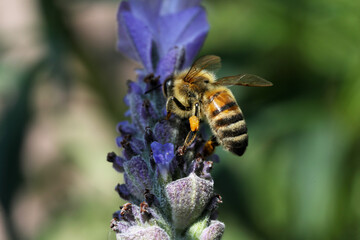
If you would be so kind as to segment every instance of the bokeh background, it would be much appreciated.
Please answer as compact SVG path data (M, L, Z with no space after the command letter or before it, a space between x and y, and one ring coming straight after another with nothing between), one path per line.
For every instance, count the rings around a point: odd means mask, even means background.
M360 2L352 0L300 0L296 1L278 0L273 1L259 0L204 0L211 29L200 55L215 54L223 58L223 68L218 75L223 76L246 72L260 75L274 83L273 88L233 88L234 92L247 120L250 142L246 154L241 158L217 148L222 161L213 168L216 190L223 198L219 219L226 223L225 240L236 239L360 239ZM109 0L98 1L92 0L1 0L0 8L0 239L106 239L114 237L109 230L111 215L122 203L113 187L123 179L105 160L107 152L115 151L116 123L124 119L125 107L123 101L126 79L135 79L134 70L138 66L116 51L116 14L119 1Z

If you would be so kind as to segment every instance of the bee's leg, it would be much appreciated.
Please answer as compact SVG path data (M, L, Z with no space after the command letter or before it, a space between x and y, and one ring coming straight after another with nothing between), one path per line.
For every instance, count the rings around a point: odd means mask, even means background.
M167 113L166 120L168 120L170 118L171 114L171 109L173 108L173 104L174 104L180 109L184 111L189 111L191 108L184 106L178 99L173 96L172 96L168 98L166 104L166 109Z
M197 133L197 131L189 131L189 132L185 140L183 148L184 148L184 150L193 143L196 137Z
M211 155L214 151L216 146L220 145L219 144L215 136L213 135L205 144L203 150L203 156L206 157Z
M184 145L179 147L178 152L179 150L180 155L183 155L187 149L194 141L196 139L197 131L189 131L189 133L188 133L184 142Z
M200 114L200 105L199 103L195 103L194 105L193 112L193 117L192 115L189 119L190 127L191 131L188 134L186 138L184 143L183 150L184 150L193 143L199 130Z
M166 102L166 110L167 114L166 116L166 120L170 120L169 119L171 115L171 111L173 102L173 98L175 97L169 97Z

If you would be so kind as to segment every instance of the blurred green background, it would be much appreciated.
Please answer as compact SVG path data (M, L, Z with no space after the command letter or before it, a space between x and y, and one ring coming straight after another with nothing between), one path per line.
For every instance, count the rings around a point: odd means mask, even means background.
M200 55L215 54L223 58L223 68L218 75L223 76L247 72L259 75L273 82L272 88L234 88L234 92L247 120L250 142L246 153L241 159L218 148L221 161L213 170L216 191L223 197L219 219L226 223L225 239L360 239L360 2L352 0L307 0L289 1L283 0L267 1L263 0L223 1L208 0L204 2L211 27L209 35ZM119 1L107 0L102 1L80 0L66 1L44 0L1 0L0 8L0 239L107 239L115 236L108 230L111 215L122 203L113 187L123 179L105 160L107 152L115 151L116 123L123 119L124 108L125 80L135 78L133 70L138 66L115 51L116 33L116 14Z

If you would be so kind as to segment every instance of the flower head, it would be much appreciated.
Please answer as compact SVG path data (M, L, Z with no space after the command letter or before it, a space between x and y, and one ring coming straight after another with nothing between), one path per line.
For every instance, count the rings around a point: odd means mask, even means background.
M189 66L197 54L205 39L209 28L204 10L200 5L200 0L130 0L121 2L117 16L119 37L117 45L119 50L127 56L141 64L144 68L138 71L137 81L128 81L128 93L124 100L129 108L125 115L131 118L131 121L122 121L116 126L119 135L116 139L116 143L122 150L121 157L114 153L109 153L107 159L117 171L124 174L124 184L118 184L115 188L121 198L129 202L122 206L120 211L115 212L110 226L117 234L117 239L136 239L140 236L146 239L176 239L187 235L189 239L213 239L217 239L223 234L223 228L217 222L213 222L218 201L214 192L213 182L210 171L212 167L211 158L205 159L198 155L204 146L203 134L199 133L197 139L184 153L181 147L190 129L187 120L174 116L165 121L165 106L166 100L159 88L155 88L176 70ZM145 95L146 89L155 89Z

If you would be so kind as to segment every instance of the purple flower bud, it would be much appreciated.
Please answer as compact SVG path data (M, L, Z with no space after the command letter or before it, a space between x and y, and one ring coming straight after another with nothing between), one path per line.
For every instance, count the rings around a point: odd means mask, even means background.
M122 218L120 214L120 210L117 211L113 213L113 218L118 219L116 220L120 220Z
M146 84L146 90L145 94L147 93L151 93L153 91L158 88L160 88L159 81L160 77L158 74L156 78L153 73L150 74L146 75L143 80Z
M151 180L149 174L148 168L146 163L140 156L136 156L131 159L131 160L124 163L124 168L126 172L128 177L131 181L136 190L136 195L135 195L138 199L142 199L143 197L143 193L145 189L150 189L151 187Z
M200 236L200 240L220 240L223 234L225 229L225 225L221 222L219 221L214 220L216 221L211 221L210 226L204 229Z
M132 124L131 124L127 121L123 121L118 123L116 128L118 133L120 133L122 136L129 135L136 133L136 131L133 126Z
M163 143L170 142L174 142L171 140L174 140L174 136L176 136L176 133L180 131L174 128L169 121L164 120L159 122L155 125L154 131L155 135L157 138L158 142Z
M131 194L126 185L127 184L118 184L115 189L118 193L121 198L125 200L129 200L131 195Z
M125 136L121 136L116 138L116 142L118 146L124 148L123 155L127 160L130 160L133 156L140 155L143 151L145 146L144 145L143 141L131 135L127 135Z
M110 162L114 162L117 156L115 152L111 152L107 154L107 161Z
M118 233L125 232L131 227L131 224L129 222L123 221L119 221L119 219L122 219L121 214L120 216L120 211L116 211L118 212L114 213L114 217L111 221L110 227L113 231ZM121 217L119 218L117 216L117 215Z
M132 180L126 172L125 170L124 177L124 181L128 189L132 196L136 197L138 199L142 199L142 195L143 191L136 186L133 182Z
M113 164L113 168L117 170L118 172L122 172L124 171L123 166L124 161L125 163L125 159L116 155L114 152L109 152L107 156L107 160L108 162L112 162Z
M119 172L124 172L124 170L123 165L126 160L124 158L117 156L114 162L113 163L113 168Z
M156 113L152 105L148 99L145 99L143 102L140 112L141 121L143 126L153 125L157 119L158 118Z
M203 164L203 168L202 170L201 177L205 178L206 179L211 180L212 178L210 172L213 166L213 162L209 161L205 161Z
M192 160L191 166L190 169L191 167L191 172L192 172L199 176L199 174L200 176L203 168L204 162L203 164L203 159L200 157L196 158L193 162Z
M154 194L150 193L150 190L149 189L145 189L144 193L144 197L146 202L149 206L151 206L155 200L155 198Z
M153 142L155 141L155 137L150 127L146 127L145 130L144 141L145 139L145 144L148 146Z
M209 206L208 204L207 209L210 213L210 219L214 220L217 219L218 215L217 210L219 206L222 202L222 197L219 195L215 195L211 200Z
M206 180L199 177L192 172L188 177L177 180L167 184L165 188L168 199L171 207L172 213L172 220L175 228L182 230L189 226L196 219L201 215L209 201L213 195L213 181Z
M120 146L123 147L124 151L123 152L123 156L127 159L129 160L130 159L134 156L138 155L137 154L133 148L131 142L130 143L128 139L123 139L119 137L118 136L117 141L121 139L123 140L120 142Z
M169 236L164 230L159 227L155 226L145 227L134 226L129 228L128 228L126 232L116 234L116 236L117 240L126 240L145 239L149 239L166 240L170 240Z
M124 205L120 207L120 214L125 221L129 222L133 222L135 221L135 217L133 213L133 208L131 203L128 203L124 204Z

